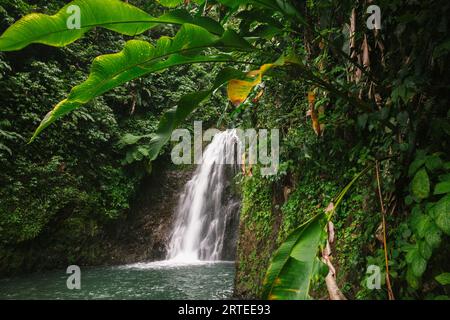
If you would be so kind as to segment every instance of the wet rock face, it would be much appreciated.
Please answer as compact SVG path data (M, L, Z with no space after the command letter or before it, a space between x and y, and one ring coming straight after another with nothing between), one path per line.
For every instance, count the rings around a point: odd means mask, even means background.
M165 259L169 240L174 222L174 214L177 204L178 198L185 184L191 177L194 167L182 170L175 168L154 167L152 175L144 179L141 185L138 195L136 199L131 207L130 212L125 220L117 226L113 236L107 246L110 251L104 262L108 264L115 264L130 263L142 261L152 261Z
M220 260L232 261L236 260L236 256L238 240L239 230L239 220L241 205L241 197L239 191L234 188L236 188L234 178L236 171L232 167L228 166L227 169L226 174L228 178L227 184L225 188L225 193L227 196L223 202L227 204L224 210L229 210L230 213L226 222L225 231L226 236L224 240L224 244Z
M225 231L226 237L224 240L223 250L221 255L220 260L231 261L236 260L237 240L238 236L239 222L239 217L240 203L237 199L233 199L229 204L227 210L229 210L233 213L227 216L229 217L226 222Z

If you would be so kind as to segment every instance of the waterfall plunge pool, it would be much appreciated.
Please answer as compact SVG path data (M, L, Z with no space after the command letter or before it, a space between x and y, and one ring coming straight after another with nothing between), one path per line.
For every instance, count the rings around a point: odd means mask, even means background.
M216 135L203 153L202 161L179 198L174 227L168 247L168 260L158 262L138 263L122 266L81 268L81 289L68 289L66 283L69 276L64 270L38 273L15 278L0 279L0 299L178 299L228 299L232 297L235 271L234 262L219 261L235 259L236 241L239 218L239 199L229 193L231 179L238 171L235 152L239 140L235 130L228 130ZM235 159L227 164L226 159Z
M81 267L81 289L68 290L66 283L69 276L64 270L54 271L49 271L16 277L0 279L0 299L112 299L185 300L205 299L210 300L228 299L232 298L235 267L234 262L215 261L211 262L202 261L186 263L167 260L158 262L142 263L110 267Z

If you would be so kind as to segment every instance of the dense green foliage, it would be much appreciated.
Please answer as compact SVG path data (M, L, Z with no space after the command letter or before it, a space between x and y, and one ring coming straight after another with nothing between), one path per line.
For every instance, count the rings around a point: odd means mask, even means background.
M449 140L450 131L448 55L450 51L448 29L450 4L445 1L380 1L382 30L366 28L368 1L306 1L232 0L200 1L160 1L170 7L182 6L190 12L187 18L175 21L157 20L128 6L119 23L106 30L90 31L91 26L102 26L112 14L99 7L95 19L78 31L71 33L60 28L67 13L63 11L53 17L33 16L9 29L0 39L2 51L21 49L14 36L37 24L26 44L38 42L57 47L78 41L62 49L42 49L40 58L29 51L5 55L1 63L7 114L1 128L0 150L4 156L7 183L1 227L8 230L5 243L35 238L52 219L69 207L73 215L87 216L97 222L117 217L126 208L143 168L156 158L168 140L170 133L220 87L228 82L228 96L236 108L230 113L217 96L215 108L201 108L203 118L217 121L217 125L251 128L279 128L281 133L281 165L277 175L268 177L246 173L241 179L243 199L238 257L237 294L251 297L290 298L325 297L324 274L315 265L332 232L323 230L322 219L327 208L340 205L328 218L334 223L336 242L333 246L334 277L343 294L350 298L448 298L447 275L448 270L449 198ZM212 62L217 64L194 67L206 87L190 89L188 94L167 81L187 65ZM100 49L91 43L103 36L114 54L103 54L94 60L87 79L76 87L83 79L78 67L71 67L76 50L83 53L78 60L82 70ZM124 103L129 96L139 111L137 120L124 120L125 111L116 118L109 107ZM382 269L382 290L370 290L366 284L366 271L370 264ZM14 148L29 136L43 105L54 107L41 122L33 137L39 136L30 147ZM169 109L167 103L154 108L145 104L176 95L176 107ZM30 10L25 3L6 4L6 14ZM42 35L51 25L48 19L55 19L57 37ZM71 118L51 130L41 131L63 115ZM353 190L344 189L345 198L334 196L350 181L355 182ZM33 77L38 69L45 81L36 86ZM128 35L144 34L126 42L117 34ZM41 208L31 222L29 211L31 207ZM253 71L245 75L242 64L251 65ZM30 193L27 199L35 202L22 201L21 192ZM167 97L161 99L161 88L168 88ZM130 169L120 166L120 157L125 165L136 162ZM356 182L354 178L360 172L368 173ZM147 89L158 81L157 92ZM69 86L73 87L67 96L61 95ZM7 157L19 157L23 149L23 161ZM101 0L120 6L115 0ZM152 10L136 0L136 5ZM275 60L280 68L270 68Z
M1 153L1 202L0 206L1 246L1 271L25 268L23 256L15 255L14 246L32 241L51 227L62 230L62 247L69 247L67 256L76 255L74 251L84 239L92 236L99 231L99 224L118 217L128 206L128 200L134 190L136 182L119 164L120 154L115 150L114 141L122 131L110 106L103 100L96 101L89 113L81 110L71 116L70 120L60 126L58 132L49 132L44 139L33 145L26 145L28 137L40 119L44 106L55 103L55 99L63 95L70 85L80 80L83 76L76 64L84 65L103 48L93 44L95 39L86 39L85 43L77 44L81 48L85 48L75 61L73 50L58 51L41 49L40 54L31 56L31 52L23 52L19 55L2 54L1 100L3 107L1 113L1 129L16 134L14 139L2 136L1 143L9 149ZM24 2L2 2L2 29L33 8ZM106 36L101 41L114 51L117 45L113 37ZM69 242L77 240L72 247ZM78 126L81 130L73 133ZM98 152L100 147L105 152Z
M238 283L237 291L245 296L260 296L263 275L253 270L251 261L258 261L267 266L265 250L257 250L260 245L267 247L280 245L289 232L316 214L323 212L339 189L357 173L376 159L381 160L381 185L386 215L387 243L390 279L395 297L399 299L424 298L445 298L449 290L434 278L448 271L448 239L445 235L449 214L447 181L449 120L448 97L449 77L445 70L448 66L448 22L445 16L449 9L448 4L440 1L420 5L412 2L401 6L399 1L377 3L382 9L382 30L375 32L365 28L365 3L312 1L298 7L306 16L312 28L300 28L303 32L289 34L280 44L292 42L317 75L350 92L372 105L369 110L359 108L329 91L318 89L316 84L305 84L294 70L286 74L283 82L276 78L265 82L264 96L256 103L248 102L242 113L242 122L249 127L279 127L283 133L281 169L278 177L269 179L256 176L245 178L254 182L243 184L244 203L269 202L275 217L268 213L266 217L256 216L253 221L242 220L248 230L261 228L278 230L278 237L270 233L258 243L240 243L240 254L244 261L239 266L239 273L254 275ZM381 208L377 193L376 175L373 169L366 177L361 179L343 202L333 218L336 235L333 260L337 273L337 283L348 298L369 299L388 299L383 245ZM382 290L368 290L366 283L366 270L369 265L379 266L382 273ZM319 113L319 123L324 127L319 137L307 113L311 108L307 98L310 91L315 91L314 109ZM313 285L311 293L314 298L322 298L327 295L322 281ZM348 37L353 7L355 11L355 45L351 44ZM341 47L358 62L365 65L363 73L338 51ZM260 184L273 191L265 196L257 191ZM327 37L322 41L319 32ZM255 249L255 256L248 256Z
M123 43L123 37L109 32L91 32L87 37L62 49L54 49L38 45L17 53L0 53L0 99L2 103L0 120L0 272L8 273L45 267L54 269L57 265L76 262L94 265L102 261L99 246L113 225L124 218L148 166L146 149L148 141L144 139L135 143L120 144L128 136L150 135L157 126L159 117L166 107L174 106L183 93L201 89L212 81L209 71L214 67L190 68L180 67L165 75L158 74L123 86L89 104L89 109L77 110L55 125L55 129L43 133L42 137L31 144L26 144L46 110L64 96L71 87L82 81L90 63L97 55L119 51ZM24 1L0 1L1 29L4 30L17 19L32 11L51 12L61 7L64 1L42 2L31 5ZM197 118L207 121L216 118L217 110L211 103ZM221 101L215 98L214 103L221 106ZM154 5L148 8L158 12Z

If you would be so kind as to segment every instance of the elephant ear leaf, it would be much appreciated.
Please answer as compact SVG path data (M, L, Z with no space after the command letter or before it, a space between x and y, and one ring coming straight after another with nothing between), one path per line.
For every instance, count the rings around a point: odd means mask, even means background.
M174 24L181 24L188 23L198 25L219 36L224 31L220 24L207 17L192 17L186 10L174 10L159 17L154 17L140 9L120 0L76 0L69 3L54 15L50 16L45 14L33 13L24 17L8 28L0 38L0 51L10 51L19 50L33 43L38 43L58 47L67 45L77 40L94 27L102 27L123 34L131 36L137 35L161 23Z
M304 300L309 299L309 287L314 275L315 264L323 233L326 220L325 215L322 213L317 215L293 231L276 252L269 267L265 277L263 289L263 296L268 299L273 300Z

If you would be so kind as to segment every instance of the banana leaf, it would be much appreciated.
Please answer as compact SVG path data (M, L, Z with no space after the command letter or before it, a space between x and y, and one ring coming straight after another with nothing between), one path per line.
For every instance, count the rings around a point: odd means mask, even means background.
M320 243L323 234L326 221L325 213L322 213L315 216L294 230L276 252L266 274L263 287L263 297L272 300L304 300L309 299L309 289Z
M202 50L208 48L232 49L244 51L252 49L250 45L233 31L226 30L221 37L212 34L205 29L196 25L184 24L174 38L161 37L154 46L146 41L138 40L131 40L127 42L123 50L118 53L99 56L93 62L88 80L73 88L67 98L58 103L44 118L29 142L34 140L40 132L56 120L71 111L85 104L94 98L112 89L129 81L145 75L163 70L177 65L210 62L233 62L232 56L225 54L206 56L198 53Z
M10 51L19 50L33 43L39 43L58 47L65 46L77 40L94 27L102 27L125 35L134 36L142 33L160 24L172 24L181 25L187 23L197 25L216 35L221 35L225 31L220 24L211 18L198 16L192 17L187 11L180 9L171 11L159 17L154 17L140 9L120 0L76 0L67 4L56 14L51 16L39 13L34 13L27 15L19 20L6 30L0 38L0 51ZM79 28L71 28L70 23L75 13L79 13Z

